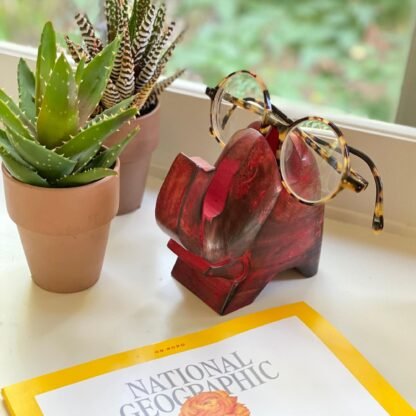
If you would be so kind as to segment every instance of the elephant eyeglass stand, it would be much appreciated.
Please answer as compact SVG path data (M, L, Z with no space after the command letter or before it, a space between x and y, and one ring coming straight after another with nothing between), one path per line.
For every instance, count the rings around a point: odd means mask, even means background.
M232 312L253 302L266 285L280 273L291 268L297 269L304 277L311 277L317 273L319 263L323 229L324 205L309 206L301 203L287 192L282 184L274 152L268 141L257 129L247 128L237 132L223 150L214 167L198 157L188 157L180 153L174 161L159 193L156 205L156 218L159 225L171 238L167 246L178 256L171 275L218 313L222 315Z

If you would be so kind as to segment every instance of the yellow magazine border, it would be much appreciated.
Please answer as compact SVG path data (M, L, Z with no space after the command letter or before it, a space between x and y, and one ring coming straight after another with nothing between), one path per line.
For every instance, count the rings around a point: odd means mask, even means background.
M13 416L39 416L43 415L35 399L37 395L97 376L144 362L215 343L254 328L290 317L298 317L332 352L391 416L405 416L416 415L415 411L351 344L345 337L318 313L304 302L300 302L274 308L244 316L235 318L231 320L198 332L175 338L151 345L109 356L12 385L1 390L9 413Z

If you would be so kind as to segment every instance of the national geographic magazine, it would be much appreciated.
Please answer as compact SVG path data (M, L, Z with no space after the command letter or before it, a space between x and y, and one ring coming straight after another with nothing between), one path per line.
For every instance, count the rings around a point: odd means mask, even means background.
M14 416L278 416L376 416L387 415L400 416L415 415L415 411L335 328L305 303L296 303L240 317L199 332L99 359L6 387L2 391L9 413Z

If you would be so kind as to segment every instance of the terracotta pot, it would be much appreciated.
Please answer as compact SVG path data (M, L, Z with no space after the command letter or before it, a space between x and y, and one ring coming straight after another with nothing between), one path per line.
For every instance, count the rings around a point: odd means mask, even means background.
M140 208L144 192L152 154L159 142L160 122L160 104L150 113L138 118L134 122L127 123L117 132L112 135L106 141L106 146L110 146L119 142L123 139L135 128L139 125L140 129L136 138L132 140L122 153L120 157L121 164L120 171L120 203L118 215L122 215L133 211Z
M106 248L111 220L116 216L119 202L119 175L109 177L87 185L69 188L44 188L25 184L13 178L3 165L3 177L7 209L12 220L16 223L33 280L39 286L49 291L60 293L69 293L81 291L90 287L96 283L100 275ZM119 161L115 168L119 172Z

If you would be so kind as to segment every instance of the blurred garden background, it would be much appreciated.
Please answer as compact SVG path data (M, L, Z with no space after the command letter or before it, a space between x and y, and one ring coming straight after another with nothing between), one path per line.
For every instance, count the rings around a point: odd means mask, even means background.
M251 0L166 0L170 14L188 27L186 38L177 48L170 64L170 71L186 66L188 79L215 86L221 78L237 69L250 69L260 74L268 85L272 95L277 95L292 101L325 106L337 111L380 120L393 121L400 93L411 38L414 29L416 5L415 0ZM0 39L36 47L44 20L53 20L58 30L64 33L74 33L74 39L79 35L73 21L73 15L80 10L88 13L92 21L96 23L103 18L99 0L0 0Z

